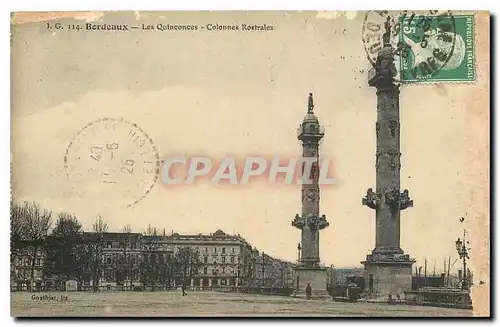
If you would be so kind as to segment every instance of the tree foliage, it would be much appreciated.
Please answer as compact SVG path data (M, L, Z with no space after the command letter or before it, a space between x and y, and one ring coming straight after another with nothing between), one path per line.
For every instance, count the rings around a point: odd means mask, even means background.
M108 227L107 223L103 220L100 214L96 219L93 224L92 231L84 240L84 250L86 258L89 263L90 273L91 279L92 277L94 291L98 289L101 275L102 265L102 261L104 245L104 234L108 231Z
M46 257L44 267L44 276L49 276L51 277L58 276L61 281L75 278L79 280L83 278L86 257L82 248L82 226L75 216L67 213L59 213L56 225L47 241L45 248L46 250Z
M187 247L180 247L175 255L175 267L176 273L178 278L180 278L182 284L187 285L192 277L198 274L198 270L202 264L201 261L200 254L197 249L191 247L185 246Z
M28 285L29 290L32 290L35 268L37 263L37 259L41 259L41 251L46 241L52 222L52 212L45 209L41 209L38 203L25 201L21 204L16 203L12 200L11 205L11 211L10 215L11 221L11 262L15 262L18 259L25 257L30 265L30 281ZM12 277L17 278L14 274Z

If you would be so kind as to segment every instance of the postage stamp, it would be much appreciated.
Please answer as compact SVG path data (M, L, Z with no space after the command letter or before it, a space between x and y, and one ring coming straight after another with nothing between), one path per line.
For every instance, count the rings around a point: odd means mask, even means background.
M427 16L421 15L417 17L411 16L400 17L400 42L407 51L400 57L400 81L405 82L435 82L458 81L475 81L475 57L474 42L475 38L474 25L474 15L453 15L448 17L438 16Z
M158 152L151 138L136 124L123 119L109 118L103 118L89 123L76 134L67 147L64 158L64 163L68 178L79 185L80 196L88 198L102 197L103 195L124 206L129 207L141 201L152 189L159 177L160 161Z

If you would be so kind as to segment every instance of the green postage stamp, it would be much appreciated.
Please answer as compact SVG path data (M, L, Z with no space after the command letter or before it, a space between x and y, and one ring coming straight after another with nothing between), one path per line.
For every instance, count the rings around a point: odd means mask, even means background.
M399 22L401 31L399 40L404 52L400 60L400 80L406 82L475 81L475 40L474 15L444 15L434 16L420 15L418 16L403 16Z

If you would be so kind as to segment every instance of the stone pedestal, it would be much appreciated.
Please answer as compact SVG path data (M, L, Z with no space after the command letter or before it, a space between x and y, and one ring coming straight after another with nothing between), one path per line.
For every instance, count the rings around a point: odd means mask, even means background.
M412 266L415 261L405 254L370 254L363 263L365 267L364 274L364 293L367 299L379 302L387 302L390 294L393 299L397 299L398 293L402 301L405 296L405 292L411 291L412 287Z
M312 290L311 294L311 298L326 298L330 297L326 288L327 286L327 277L326 268L313 267L297 267L294 269L295 283L295 290L293 296L296 297L306 298L306 288L309 283Z
M69 280L65 282L65 291L69 292L73 291L77 291L78 290L77 281L75 280Z

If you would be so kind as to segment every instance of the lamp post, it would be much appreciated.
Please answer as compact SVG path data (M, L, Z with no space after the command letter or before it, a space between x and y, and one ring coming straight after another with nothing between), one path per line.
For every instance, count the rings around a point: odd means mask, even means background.
M298 250L297 263L300 264L300 257L301 251L302 247L301 249L301 245L302 244L298 243L297 252Z
M264 286L265 280L265 254L266 253L262 252L262 286Z
M466 230L464 229L463 239L462 241L459 237L455 242L457 251L459 255L459 258L463 260L463 264L462 285L462 290L468 290L469 288L467 277L467 264L466 260L469 259L467 246L466 235Z
M285 263L282 263L281 266L281 288L284 288L285 286Z
M237 267L237 273L236 286L237 293L239 293L239 286L240 282L239 278L240 274L240 264L238 260Z
M248 265L248 276L249 280L248 283L252 285L250 286L255 286L256 274L257 274L256 267L256 260L254 256L253 255Z
M334 274L333 276L334 270L334 266L332 263L330 266L330 285L333 286L334 282Z

